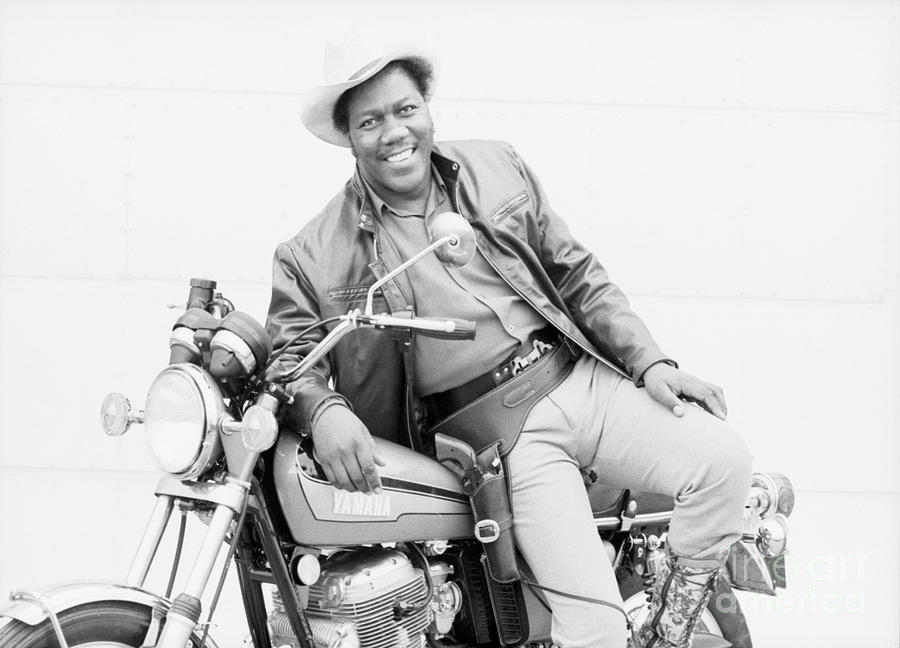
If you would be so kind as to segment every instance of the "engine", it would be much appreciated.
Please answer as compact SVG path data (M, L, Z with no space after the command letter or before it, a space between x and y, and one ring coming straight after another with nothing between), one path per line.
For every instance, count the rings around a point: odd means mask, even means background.
M425 632L440 636L448 631L461 605L462 595L458 586L447 578L454 569L444 562L433 562L429 565L431 592L423 570L414 566L407 555L399 550L374 547L358 551L341 552L330 557L324 564L320 577L309 589L306 612L316 644L321 648L420 648L425 645ZM274 646L297 645L279 600L275 600L275 609L269 620Z

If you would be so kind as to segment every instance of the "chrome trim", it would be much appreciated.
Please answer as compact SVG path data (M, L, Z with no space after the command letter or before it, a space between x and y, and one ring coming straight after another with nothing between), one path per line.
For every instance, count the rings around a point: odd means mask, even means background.
M319 342L287 376L283 376L279 378L280 381L287 382L293 381L319 362L340 340L344 336L356 327L356 322L355 315L351 316L350 315L342 317L340 322Z
M640 526L645 526L668 523L671 519L672 511L664 511L655 513L637 514L633 518L629 518L631 527ZM594 520L596 527L600 530L618 530L622 528L623 522L622 518L618 517L601 517Z
M364 315L371 316L373 313L373 300L375 291L383 285L394 278L428 254L445 243L452 243L459 240L457 236L450 234L442 237L434 241L424 249L372 284L367 292Z
M756 498L756 505L759 509L759 514L760 518L765 519L769 518L777 511L779 502L779 494L777 485L773 479L766 473L758 472L753 474L751 484L749 500Z
M224 505L219 505L215 511L190 572L183 590L184 594L200 599L205 589L216 560L222 547L231 524L235 517L235 511ZM225 565L226 570L230 565Z
M47 588L40 593L58 615L69 609L89 603L104 601L119 601L137 603L152 609L159 604L167 611L172 604L169 600L144 589L113 582L91 581L58 584ZM31 626L35 626L43 622L48 617L45 611L30 601L12 601L0 610L0 620L4 617L18 620ZM211 648L216 648L216 642L209 636L206 644ZM199 644L199 633L195 633Z
M195 387L200 395L204 410L204 436L193 462L186 470L176 473L164 471L166 474L181 480L190 480L199 477L221 456L223 451L218 432L223 418L227 419L227 413L221 391L213 378L203 369L190 363L177 363L166 368L156 377L151 385L150 393L157 380L168 373L173 372L185 374Z
M173 510L174 502L171 497L163 496L158 498L133 559L125 580L128 585L134 587L142 587L147 575Z
M243 504L244 492L238 485L197 482L183 482L170 477L163 477L157 485L156 494L162 496L169 496L181 499L186 499L204 501L226 506L234 512L239 512Z
M35 593L24 590L15 590L10 595L10 601L23 601L30 602L41 608L49 618L60 647L61 648L68 648L68 644L66 640L57 616L52 606L45 596L39 593Z

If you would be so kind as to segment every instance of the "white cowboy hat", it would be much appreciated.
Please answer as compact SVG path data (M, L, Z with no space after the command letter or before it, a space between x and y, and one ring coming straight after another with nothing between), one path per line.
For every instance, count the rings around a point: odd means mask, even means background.
M431 66L433 74L426 101L431 99L437 78L437 61L433 54L420 46L403 46L385 52L383 46L368 42L364 38L354 37L339 43L328 43L325 48L323 68L324 85L315 87L306 93L301 110L301 121L315 135L326 142L348 148L350 144L349 137L334 127L333 114L335 105L343 93L373 77L391 61L407 59L423 59Z

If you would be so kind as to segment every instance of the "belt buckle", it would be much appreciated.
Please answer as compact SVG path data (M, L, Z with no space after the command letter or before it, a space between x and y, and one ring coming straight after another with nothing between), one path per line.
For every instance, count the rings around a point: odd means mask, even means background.
M532 351L523 357L517 357L512 360L511 375L516 376L529 366L545 355L545 353L553 349L553 345L540 340L532 340Z
M522 372L526 368L530 365L530 361L527 356L523 358L517 357L513 359L511 369L511 375L515 376Z

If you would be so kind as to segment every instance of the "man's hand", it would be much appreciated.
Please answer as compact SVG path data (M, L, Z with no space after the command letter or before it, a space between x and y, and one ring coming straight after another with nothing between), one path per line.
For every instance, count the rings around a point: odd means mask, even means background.
M684 416L684 406L682 401L694 402L717 417L724 420L727 414L727 410L723 390L718 386L701 380L676 368L664 363L658 363L653 365L644 372L643 377L645 388L652 398L661 403L671 410L675 416Z
M312 431L315 456L332 485L343 490L381 493L381 484L376 465L382 466L386 465L378 455L376 446L371 435L365 426L356 415L343 405L336 404L327 407L319 416Z

